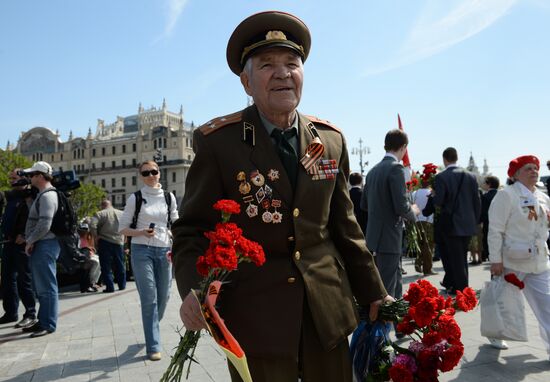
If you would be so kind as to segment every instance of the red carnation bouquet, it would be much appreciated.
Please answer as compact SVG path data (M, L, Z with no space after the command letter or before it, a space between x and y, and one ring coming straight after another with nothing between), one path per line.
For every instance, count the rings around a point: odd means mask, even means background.
M423 171L421 175L419 177L421 181L421 183L428 185L433 188L435 176L437 172L437 166L432 163L428 163L423 165Z
M215 307L216 300L220 292L222 283L232 271L237 270L239 264L243 262L250 262L260 267L265 261L265 254L261 245L244 237L241 230L235 223L229 222L231 215L240 213L240 205L232 200L220 200L214 204L213 209L221 211L222 221L215 226L215 230L206 232L205 236L211 241L204 255L199 257L196 264L198 273L203 277L198 290L193 292L201 304L202 312L211 335L240 373L244 381L250 380L245 355L237 341L228 330ZM196 362L193 357L201 334L200 331L186 330L168 367L160 382L181 381L184 369L187 364L186 380L189 376L191 363Z
M359 365L355 356L359 352L353 348L354 339L364 334L354 333L352 340L352 353L354 357L354 371L357 381L364 382L373 382L384 381L403 382L424 381L437 382L439 373L452 370L459 362L464 352L464 347L461 341L461 331L454 317L457 310L466 312L472 310L478 303L476 292L468 287L462 291L458 291L455 298L441 296L436 288L429 282L423 279L411 284L403 299L381 306L378 320L390 321L397 323L397 330L404 334L409 336L411 340L407 348L398 346L389 340L389 324L384 324L380 321L372 327L382 333L374 354L365 358L370 360L370 364ZM372 341L368 340L365 346L369 347Z
M506 281L516 286L521 290L522 288L523 290L525 286L524 282L519 279L515 273L509 273L504 276L505 281Z

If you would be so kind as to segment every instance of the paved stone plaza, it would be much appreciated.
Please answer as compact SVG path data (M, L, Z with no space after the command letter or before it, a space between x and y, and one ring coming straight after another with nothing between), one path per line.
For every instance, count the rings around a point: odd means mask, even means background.
M153 362L146 360L138 297L134 284L130 282L126 290L112 294L81 294L76 288L63 291L60 296L60 314L57 333L32 340L19 330L13 329L13 324L0 325L0 381L21 382L72 381L129 381L133 382L158 381L168 364L169 355L180 339L174 330L181 325L178 316L180 301L175 285L166 315L161 324L164 349L162 361ZM543 346L533 314L528 307L529 343L510 343L510 349L501 351L491 348L486 339L479 336L479 309L469 313L458 313L457 319L462 329L466 351L460 366L453 371L442 375L439 381L550 381L550 363ZM229 378L224 358L209 337L203 336L197 351L198 365L194 365L189 380L195 382L228 382ZM488 276L488 265L470 267L471 285L479 289ZM407 259L404 264L408 274L403 277L407 283L417 279L411 260ZM441 274L429 278L436 286L441 278ZM441 263L437 262L434 269L441 272Z

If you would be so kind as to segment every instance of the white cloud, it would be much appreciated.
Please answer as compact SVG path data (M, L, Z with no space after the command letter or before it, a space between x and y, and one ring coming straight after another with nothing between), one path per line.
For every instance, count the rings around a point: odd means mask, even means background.
M153 42L156 43L161 40L170 37L184 9L188 2L188 0L167 0L166 7L166 22L163 33Z
M443 51L479 33L489 27L506 14L511 7L520 0L462 0L455 7L446 11L445 15L438 17L433 17L434 7L441 6L439 2L432 2L414 24L396 58L379 67L367 69L363 75L369 76L378 74L417 62Z

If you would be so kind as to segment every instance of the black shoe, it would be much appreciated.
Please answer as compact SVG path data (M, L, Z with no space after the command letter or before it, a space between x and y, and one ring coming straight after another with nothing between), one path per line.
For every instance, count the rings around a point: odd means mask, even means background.
M422 273L422 268L419 264L418 266L416 263L414 267L416 272L421 273Z
M116 291L112 290L108 290L106 289L101 292L106 293L113 293Z
M14 322L18 321L18 317L16 316L12 316L10 317L5 314L1 317L0 318L0 324L2 324Z
M14 326L14 327L17 328L23 328L32 326L38 322L39 321L35 318L25 317Z
M434 262L440 261L440 258L438 257L433 257L432 260Z
M431 270L433 271L425 272L424 274L425 276L436 275L438 274L438 272Z
M402 275L406 275L408 273L403 269L401 269L401 273Z
M39 323L40 322L36 322L36 323L32 325L27 327L23 327L22 330L24 332L30 333L33 332L37 332L43 330Z
M31 333L30 337L33 338L40 337L53 333L54 331L43 329L39 330L32 333Z
M448 289L450 288L444 284L443 281L440 281L439 283L443 288Z

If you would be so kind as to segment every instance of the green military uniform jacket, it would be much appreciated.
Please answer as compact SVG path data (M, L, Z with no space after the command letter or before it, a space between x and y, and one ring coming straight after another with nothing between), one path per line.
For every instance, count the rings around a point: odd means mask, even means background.
M230 275L230 282L225 284L218 300L220 313L226 324L247 354L259 357L298 357L304 299L306 298L319 337L325 349L331 349L348 336L357 325L357 314L354 303L354 296L359 304L366 305L384 297L386 293L360 228L355 219L347 185L349 165L343 134L327 123L299 114L299 159L303 156L316 131L325 148L322 159L335 159L338 172L334 179L315 180L300 166L296 188L294 192L273 143L261 121L257 108L253 105L240 112L214 120L195 131L193 144L196 155L187 177L185 195L181 206L180 217L172 227L174 238L173 250L177 284L182 299L197 285L200 278L196 270L196 258L205 252L208 242L203 233L214 228L215 224L220 221L220 213L210 208L219 199L233 199L241 204L241 214L232 216L232 221L242 228L244 236L261 244L266 254L266 262L261 268L248 263L239 264L239 269ZM256 196L260 188L251 183L251 190L246 196L239 189L240 181L236 179L240 172L253 176L256 170L263 175L266 184L271 190L271 199L281 200L281 206L276 210L283 215L280 223L265 223L262 219L263 209ZM254 202L259 208L258 216L250 217L244 212L248 204L242 199L248 195L254 196ZM279 179L272 179L268 175L272 169L279 172Z

